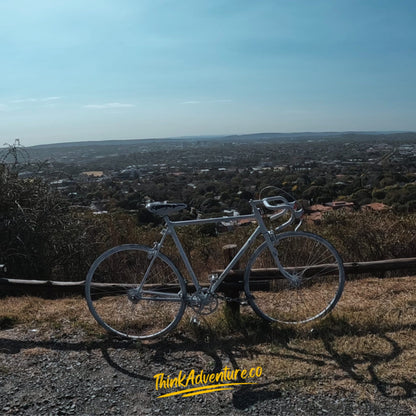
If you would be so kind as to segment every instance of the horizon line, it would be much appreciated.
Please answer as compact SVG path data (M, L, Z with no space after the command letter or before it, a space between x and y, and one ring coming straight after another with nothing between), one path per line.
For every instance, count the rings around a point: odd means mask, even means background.
M277 132L264 132L244 133L222 134L203 134L195 135L173 136L152 137L142 138L114 138L92 139L76 139L73 141L55 142L25 146L22 147L31 148L53 146L87 144L91 143L108 142L143 141L172 140L206 139L239 137L259 135L305 135L309 134L316 135L324 135L333 134L337 135L350 134L393 134L416 133L416 131L410 130L341 130L339 131L299 131Z

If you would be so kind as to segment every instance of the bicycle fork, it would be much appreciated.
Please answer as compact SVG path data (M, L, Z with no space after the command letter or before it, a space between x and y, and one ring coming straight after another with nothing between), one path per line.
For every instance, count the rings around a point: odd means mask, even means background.
M263 234L267 245L271 255L278 270L283 276L285 278L295 287L299 287L301 283L301 277L290 273L284 269L280 262L277 249L274 243L275 243L277 239L273 231L268 231Z
M161 247L162 247L167 234L167 229L163 229L161 232L162 236L161 240L158 242L154 242L152 249L148 255L148 259L150 260L140 284L137 288L132 289L128 291L128 297L131 302L136 303L141 299L141 295L144 286L147 280L155 262L159 254ZM159 293L156 294L160 295Z

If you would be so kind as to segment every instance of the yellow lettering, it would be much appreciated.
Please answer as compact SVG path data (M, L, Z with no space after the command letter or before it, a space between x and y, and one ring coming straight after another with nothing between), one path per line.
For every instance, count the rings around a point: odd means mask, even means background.
M208 384L209 378L210 380L210 375L208 374L204 374L203 377L203 384Z
M219 381L223 382L224 380L224 371L220 371L222 372L216 374L216 382L218 383Z
M203 384L202 373L203 375L203 370L201 370L201 372L196 376L195 380L195 384Z
M167 384L169 385L169 388L176 387L177 387L177 378L170 379L170 376L168 376Z
M182 369L179 373L178 378L178 386L182 387L186 387L187 384L184 384L184 379L185 381L186 376L187 375L183 374Z
M210 384L239 381L244 381L249 378L261 377L263 371L261 366L255 367L248 369L235 369L225 366L221 372L205 374L203 369L197 374L195 370L191 370L188 375L181 370L176 377L167 376L163 373L159 373L153 376L155 380L155 388L156 390L172 388L186 388L189 384L194 385L202 385L206 386Z
M163 380L164 374L165 373L158 373L160 374L156 374L154 377L156 380L155 385L157 391L160 387L160 384L159 383Z
M195 376L195 370L191 370L191 371L188 376L187 378L186 385L186 386L191 382L193 386L194 382Z

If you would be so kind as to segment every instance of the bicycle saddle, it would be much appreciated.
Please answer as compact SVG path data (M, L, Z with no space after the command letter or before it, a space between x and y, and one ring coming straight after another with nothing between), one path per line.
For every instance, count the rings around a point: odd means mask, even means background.
M160 216L164 216L172 214L180 211L186 208L187 206L186 204L182 203L172 203L168 202L164 201L166 202L155 202L147 203L146 205L146 209L153 213Z

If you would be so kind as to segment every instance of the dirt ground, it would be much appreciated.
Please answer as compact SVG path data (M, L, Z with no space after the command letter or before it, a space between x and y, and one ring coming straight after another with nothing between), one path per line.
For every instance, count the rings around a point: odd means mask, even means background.
M304 332L266 328L258 319L248 331L224 329L223 316L219 311L215 322L203 321L201 327L180 326L168 337L153 342L141 343L112 338L103 332L90 315L83 299L48 300L35 298L0 298L0 415L222 415L346 415L357 416L388 415L403 416L416 415L416 292L412 290L415 278L348 283L342 300L330 318ZM156 389L156 376L161 374L172 379L181 374L219 374L225 369L248 369L261 367L261 375L252 379L237 379L238 383L249 381L253 383L227 386L227 390L213 391L187 397L181 395L159 396L181 390L181 385ZM200 387L197 383L186 387Z
M218 351L184 338L173 343L166 341L145 346L118 340L99 340L86 343L78 333L47 339L34 329L14 329L0 331L0 413L6 415L158 415L172 414L183 415L244 415L248 414L261 415L391 415L400 416L416 414L416 402L412 391L411 397L395 397L393 391L388 392L375 388L371 396L362 397L358 394L339 389L328 392L328 386L333 380L309 380L314 392L308 393L306 388L298 390L295 379L291 388L289 379L280 381L264 367L263 376L255 380L257 384L237 386L233 389L188 397L175 396L158 398L166 390L156 391L154 375L162 373L173 376L182 371L188 374L193 370L198 373L202 370L210 373L219 372L225 367L242 366L238 351Z

